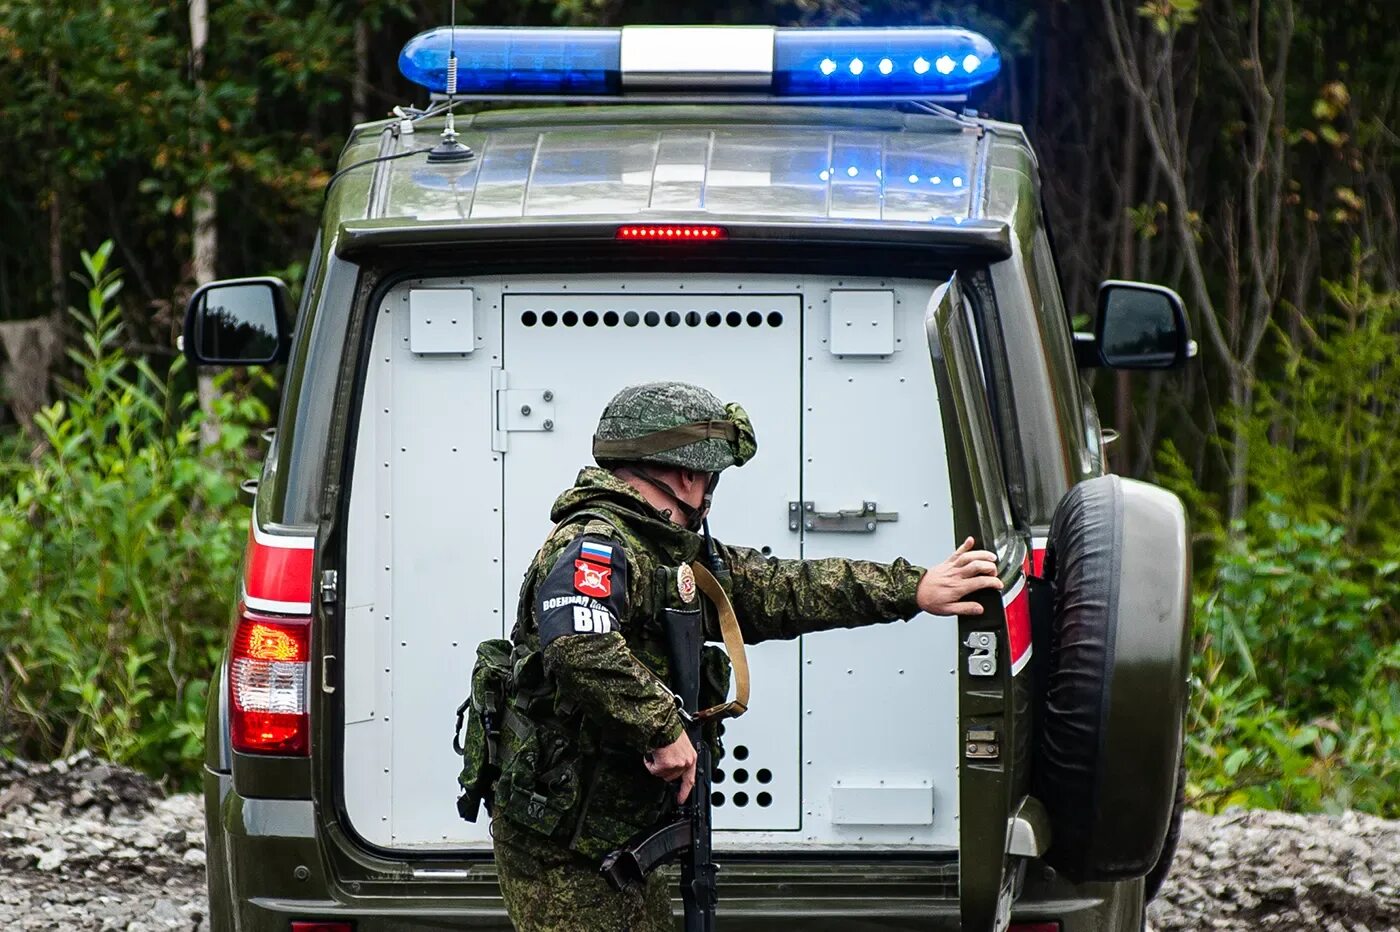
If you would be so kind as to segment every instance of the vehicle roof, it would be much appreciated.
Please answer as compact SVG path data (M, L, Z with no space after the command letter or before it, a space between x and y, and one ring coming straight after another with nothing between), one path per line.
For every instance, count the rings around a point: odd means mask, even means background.
M988 217L988 190L990 139L998 134L1011 138L1031 158L1019 127L945 114L845 107L692 104L660 105L538 107L490 111L457 117L458 138L477 154L469 163L434 164L412 156L371 163L348 172L331 194L326 218L332 231L339 222L369 220L378 228L450 223L457 228L480 225L609 222L748 222L827 226L855 221L914 228L1011 217ZM439 141L442 119L427 119L405 134L395 120L359 126L342 156L341 169L359 161L430 149Z

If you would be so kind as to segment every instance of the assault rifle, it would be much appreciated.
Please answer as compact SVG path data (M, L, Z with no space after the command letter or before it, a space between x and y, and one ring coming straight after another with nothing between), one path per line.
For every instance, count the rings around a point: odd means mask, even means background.
M711 781L711 751L702 733L704 722L737 716L746 710L749 693L748 670L741 637L733 610L716 577L726 572L709 541L707 527L707 556L713 572L696 563L694 567L699 587L717 607L722 634L736 673L736 700L702 711L698 710L704 633L699 613L672 614L667 617L667 637L677 701L685 729L697 752L695 784L686 803L679 805L675 820L636 838L604 859L600 872L619 891L642 882L658 866L678 857L681 864L681 893L685 909L684 932L713 932L718 895L716 877L719 869L712 856Z
M717 866L713 862L711 844L711 753L701 733L702 723L697 717L700 674L700 651L704 641L699 614L683 619L668 617L667 634L677 699L687 734L696 747L695 784L687 801L678 807L675 820L635 840L604 858L601 871L617 891L641 882L662 864L679 857L681 864L681 893L685 909L685 932L712 932L718 896L716 882Z

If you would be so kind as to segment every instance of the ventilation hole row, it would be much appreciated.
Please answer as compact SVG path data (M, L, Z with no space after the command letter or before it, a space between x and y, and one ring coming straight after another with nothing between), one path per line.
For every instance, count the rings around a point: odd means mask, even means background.
M735 792L731 801L735 807L746 807L750 801L749 795L743 791ZM765 808L771 806L773 800L771 794L765 791L758 793L754 800L758 806ZM717 808L726 805L726 794L717 791L712 793L711 800L712 806Z
M717 767L712 770L712 782L716 784L723 783L728 775L732 778L733 782L741 784L747 783L750 778L749 771L741 767L735 770L729 775L722 769ZM758 783L767 784L772 781L772 772L765 768L757 771L754 775Z
M662 314L656 311L648 311L643 314L631 310L620 315L615 311L607 311L601 314L590 309L581 315L574 311L565 311L561 315L550 309L540 313L525 310L519 319L525 327L562 325L566 327L574 327L581 324L586 327L606 326L611 328L622 324L630 328L643 324L648 327L658 327L664 322L667 327L679 327L683 322L690 327L698 327L703 324L714 329L724 325L735 329L746 324L752 328L762 327L765 322L771 327L780 327L783 323L783 315L775 310L765 315L756 310L745 313L733 309L724 314L713 310L703 314L694 310L683 313L673 310Z

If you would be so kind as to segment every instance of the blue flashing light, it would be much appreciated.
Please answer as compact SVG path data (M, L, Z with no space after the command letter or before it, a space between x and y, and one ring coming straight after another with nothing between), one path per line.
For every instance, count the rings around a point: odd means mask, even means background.
M988 39L978 33L951 27L778 29L775 37L773 90L780 96L866 95L879 96L960 96L994 79L1001 69L1000 54ZM878 64L867 69L869 60Z
M405 45L399 56L399 70L407 79L436 93L447 93L448 58L454 46L458 64L457 92L464 94L562 94L607 95L621 93L621 30L602 28L552 28L548 29L456 27L454 40L452 27L441 27L417 35Z
M980 34L953 27L774 29L771 92L776 96L960 97L995 78L1001 69L1000 55L990 41ZM399 68L407 79L437 93L447 93L448 61L454 49L457 59L457 92L465 95L506 96L514 94L614 96L622 93L624 77L622 66L623 28L545 28L441 27L413 37L399 55ZM632 37L641 49L653 38L643 31ZM682 61L675 66L678 78L690 66Z

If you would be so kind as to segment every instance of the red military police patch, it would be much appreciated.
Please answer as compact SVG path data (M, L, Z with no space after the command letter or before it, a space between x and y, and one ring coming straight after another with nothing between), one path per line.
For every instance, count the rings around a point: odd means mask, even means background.
M611 595L611 578L612 568L598 565L578 558L575 562L575 571L574 588L580 593L597 598L605 598Z

